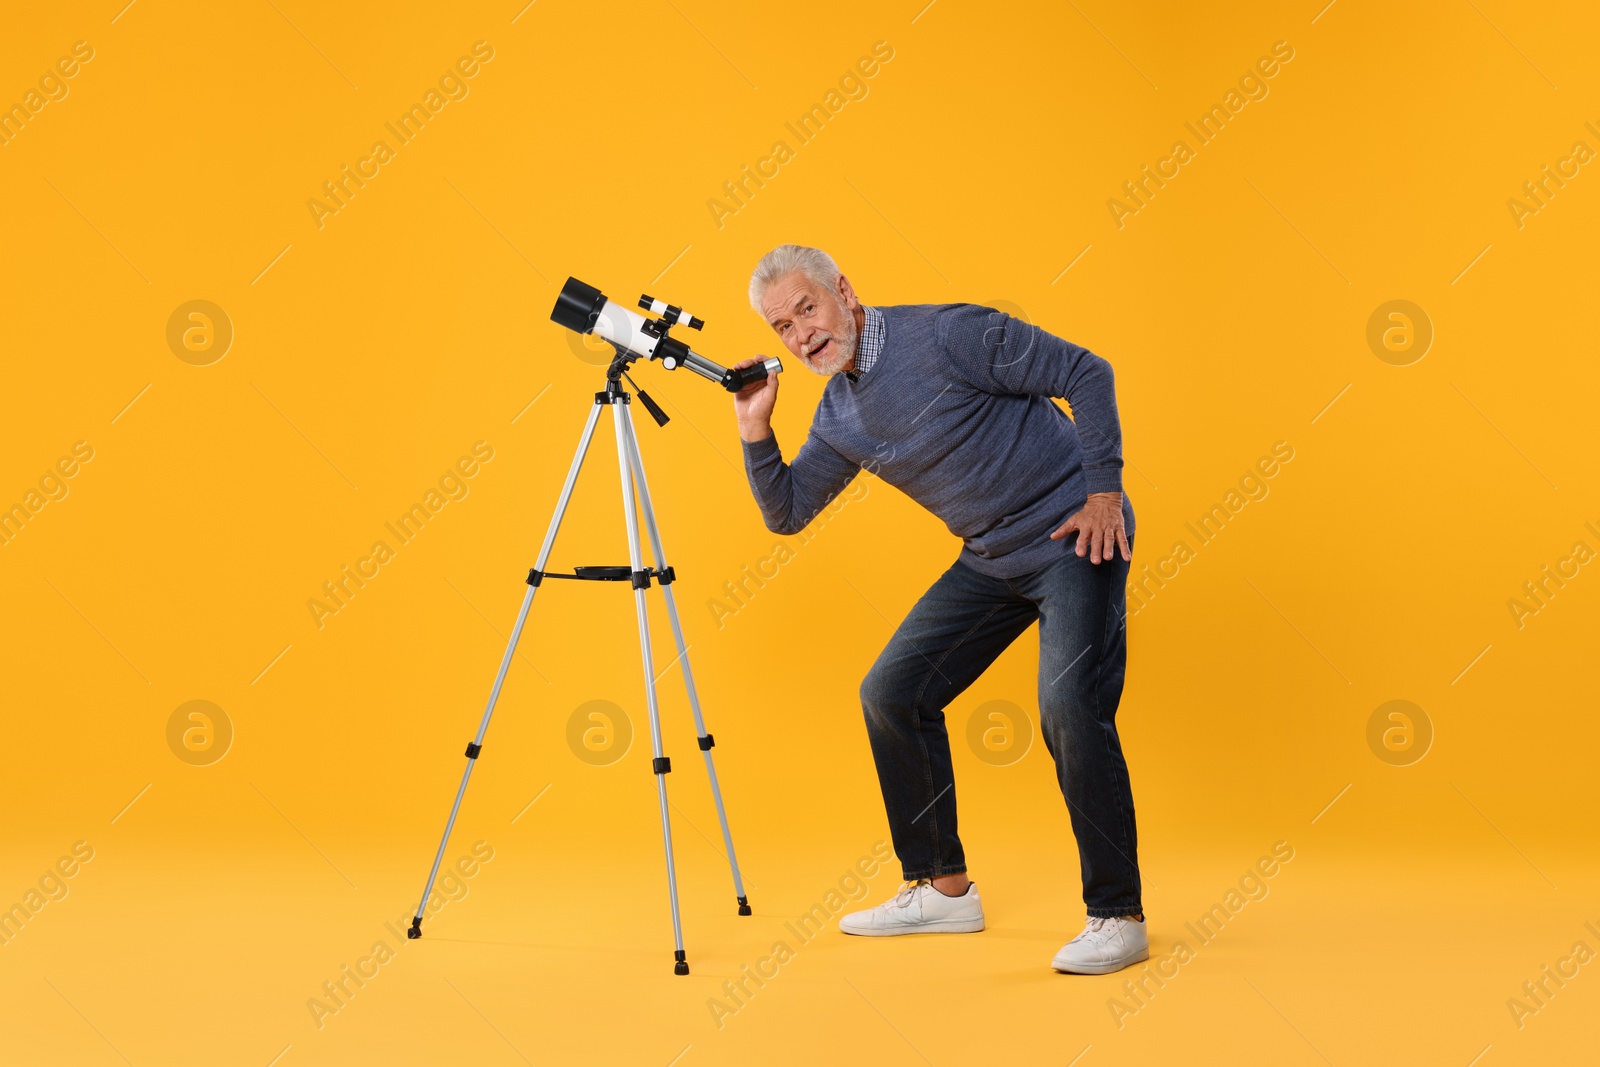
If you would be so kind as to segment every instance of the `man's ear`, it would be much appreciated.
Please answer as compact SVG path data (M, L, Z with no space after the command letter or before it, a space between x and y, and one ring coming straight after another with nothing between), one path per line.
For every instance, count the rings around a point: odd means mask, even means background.
M847 310L852 311L856 308L858 302L851 286L845 275L841 274L836 283L840 299Z

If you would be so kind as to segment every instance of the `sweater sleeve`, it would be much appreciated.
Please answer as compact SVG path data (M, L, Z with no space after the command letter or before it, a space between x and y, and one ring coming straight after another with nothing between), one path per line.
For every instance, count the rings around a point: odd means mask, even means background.
M1121 433L1111 363L1094 353L1000 310L971 304L959 304L940 313L935 323L935 340L947 356L957 375L975 388L995 394L1037 395L1067 399L1084 453L1084 467L1089 493L1122 491Z
M809 434L791 464L784 461L774 433L758 442L742 441L747 476L767 529L785 535L798 532L810 524L818 512L853 480L861 468L813 434Z

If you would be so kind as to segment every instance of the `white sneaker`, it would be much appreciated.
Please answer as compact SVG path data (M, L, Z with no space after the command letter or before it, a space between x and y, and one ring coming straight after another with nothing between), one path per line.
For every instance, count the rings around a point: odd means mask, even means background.
M1146 925L1143 921L1124 918L1110 918L1090 917L1082 932L1058 952L1051 963L1057 971L1085 974L1104 974L1113 972L1149 958L1149 949Z
M879 936L939 932L977 932L986 928L976 883L970 883L965 893L958 897L948 896L933 886L929 878L903 884L894 898L872 909L849 913L839 919L839 930L849 934Z

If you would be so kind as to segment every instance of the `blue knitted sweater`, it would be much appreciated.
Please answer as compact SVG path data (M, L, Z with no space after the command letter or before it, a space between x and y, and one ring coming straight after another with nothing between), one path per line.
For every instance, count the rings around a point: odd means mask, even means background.
M940 518L963 543L958 560L985 575L1010 579L1040 568L1075 550L1077 533L1053 542L1048 535L1085 504L1089 492L1123 491L1120 429L1111 364L1094 353L993 308L964 304L882 306L886 337L877 362L853 384L840 372L828 379L807 436L791 464L784 461L775 435L743 444L746 472L767 528L782 535L798 532L863 469L870 470ZM1131 503L1124 490L1122 515L1129 538L1135 532ZM1071 419L1050 397L1067 399L1073 411Z

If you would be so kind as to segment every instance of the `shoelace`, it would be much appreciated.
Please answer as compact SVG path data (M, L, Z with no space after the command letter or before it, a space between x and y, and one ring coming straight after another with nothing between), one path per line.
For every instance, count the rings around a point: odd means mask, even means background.
M1085 929L1073 940L1096 939L1110 932L1107 927L1112 923L1111 919L1104 917L1089 917Z
M917 888L926 883L931 883L931 879L924 878L911 881L903 881L893 900L889 902L895 906L902 908L909 906Z

